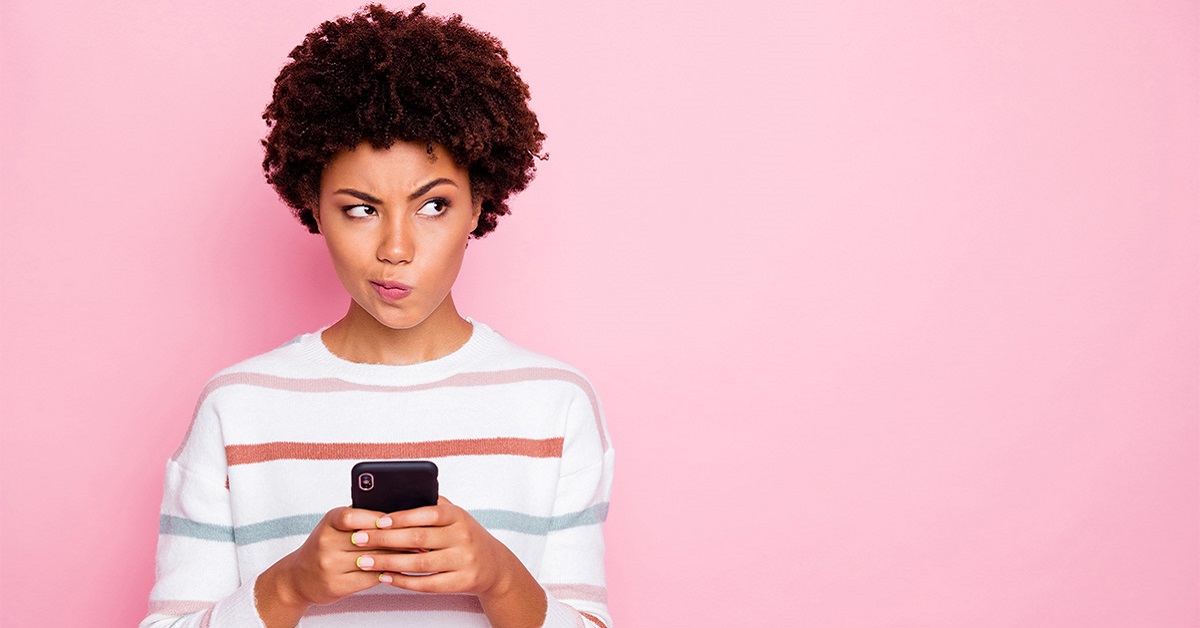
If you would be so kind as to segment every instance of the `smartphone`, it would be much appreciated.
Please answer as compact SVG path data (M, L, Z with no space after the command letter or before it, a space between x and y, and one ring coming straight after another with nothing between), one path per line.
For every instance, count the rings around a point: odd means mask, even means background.
M389 461L365 461L355 464L352 470L352 507L388 513L437 504L438 496L438 467L431 461L393 460Z

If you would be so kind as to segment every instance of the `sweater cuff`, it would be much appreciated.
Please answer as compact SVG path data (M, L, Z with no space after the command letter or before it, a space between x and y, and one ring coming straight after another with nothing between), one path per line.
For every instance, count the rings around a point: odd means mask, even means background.
M223 627L250 628L267 628L256 610L255 586L258 578L257 574L213 607L210 625L213 628Z
M587 626L579 612L572 607L558 600L546 590L547 610L545 619L542 625L543 628L586 628Z

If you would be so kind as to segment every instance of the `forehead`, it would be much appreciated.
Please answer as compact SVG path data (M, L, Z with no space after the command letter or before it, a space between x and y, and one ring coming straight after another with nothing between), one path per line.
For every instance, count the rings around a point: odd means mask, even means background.
M465 188L468 183L468 173L440 146L435 144L431 154L424 142L397 142L386 148L378 148L364 142L353 149L339 153L332 158L322 172L321 183L322 195L337 188L350 186L384 196L405 195L434 179L445 178L456 182Z

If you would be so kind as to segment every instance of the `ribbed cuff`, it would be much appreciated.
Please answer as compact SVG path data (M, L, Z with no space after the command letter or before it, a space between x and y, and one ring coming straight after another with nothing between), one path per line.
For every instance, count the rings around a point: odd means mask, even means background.
M212 628L267 628L256 610L255 586L258 576L242 584L239 588L216 604L212 610L211 619L208 625Z
M547 612L542 628L585 628L586 624L578 611L572 607L561 602L546 590Z

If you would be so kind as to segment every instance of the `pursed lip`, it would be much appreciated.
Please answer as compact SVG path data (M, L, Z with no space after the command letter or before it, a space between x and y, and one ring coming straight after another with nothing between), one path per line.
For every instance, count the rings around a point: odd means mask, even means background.
M390 301L398 300L405 297L411 292L412 288L405 284L398 282L378 280L371 280L370 282L378 294L383 298Z
M405 284L398 282L378 280L371 280L371 283L382 288L390 290L399 290L410 291L411 287Z

